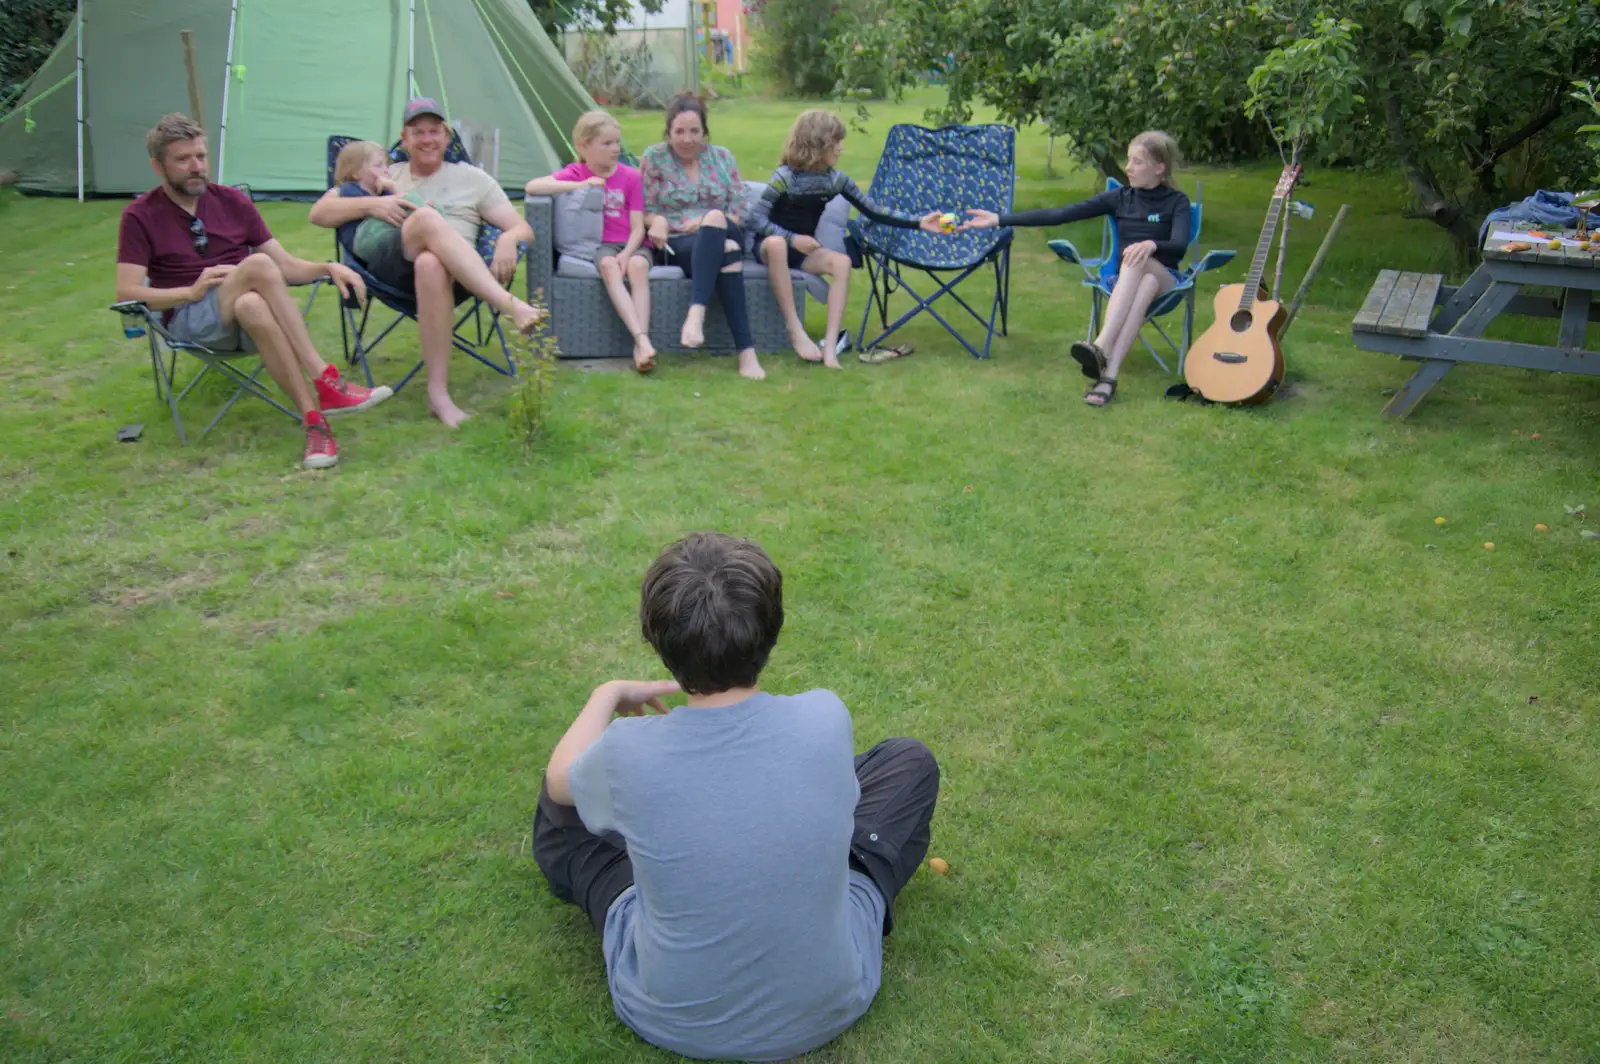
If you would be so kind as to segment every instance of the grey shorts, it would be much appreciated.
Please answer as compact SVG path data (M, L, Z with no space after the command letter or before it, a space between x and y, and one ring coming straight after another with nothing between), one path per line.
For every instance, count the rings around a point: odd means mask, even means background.
M602 243L595 252L592 260L597 266L601 259L619 257L625 246L619 244L608 244ZM647 264L651 264L651 256L643 249L635 249L634 256L644 258Z
M218 288L212 287L200 301L177 307L165 326L175 340L196 344L218 353L234 352L253 353L257 350L253 342L237 324L225 325L222 321L218 298Z

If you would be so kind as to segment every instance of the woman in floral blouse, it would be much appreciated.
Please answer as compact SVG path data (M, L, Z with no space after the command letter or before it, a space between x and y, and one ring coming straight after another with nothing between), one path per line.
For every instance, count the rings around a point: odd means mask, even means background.
M648 232L658 249L663 249L693 282L691 302L680 336L684 348L702 347L705 312L714 290L719 298L739 352L739 374L759 381L765 376L754 349L743 284L744 235L739 225L743 212L744 192L735 160L727 149L707 143L709 133L705 105L699 98L687 94L674 99L666 109L666 141L648 147L641 160L646 212L652 216Z

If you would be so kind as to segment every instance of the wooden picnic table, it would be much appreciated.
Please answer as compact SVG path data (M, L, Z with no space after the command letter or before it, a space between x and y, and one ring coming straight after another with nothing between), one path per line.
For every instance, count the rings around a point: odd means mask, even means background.
M1519 234L1534 249L1518 252L1504 250L1509 241L1490 236L1480 264L1461 287L1443 286L1442 275L1383 270L1352 324L1352 339L1359 348L1402 356L1423 363L1383 409L1385 414L1404 419L1432 387L1457 363L1479 363L1600 376L1600 352L1584 348L1588 323L1600 320L1600 304L1592 298L1600 288L1600 252L1574 247L1548 248L1547 242ZM1483 332L1503 314L1560 318L1556 346L1483 338ZM1554 296L1524 292L1527 287L1556 290Z

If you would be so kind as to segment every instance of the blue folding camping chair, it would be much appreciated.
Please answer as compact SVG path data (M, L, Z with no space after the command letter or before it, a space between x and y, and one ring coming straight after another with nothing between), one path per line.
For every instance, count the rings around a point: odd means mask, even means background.
M260 379L265 367L259 355L252 352L216 352L202 345L177 339L165 327L162 312L154 311L141 301L125 301L110 307L124 317L124 335L131 340L147 336L157 399L168 406L181 442L188 443L180 404L213 372L234 386L234 391L195 438L202 439L240 399L248 395L264 401L299 424L302 416L273 397ZM203 367L179 389L178 384L178 364L182 355L192 356Z
M868 271L870 294L857 339L859 349L868 352L913 318L925 310L976 358L988 358L997 320L1001 336L1006 335L1009 292L1009 255L1014 233L1009 229L973 230L955 234L936 234L888 226L860 216L848 223L848 235L859 250ZM936 209L958 211L978 207L1006 214L1011 209L1015 175L1014 128L998 124L950 126L934 129L904 124L892 126L868 194L881 205L918 216ZM955 290L957 285L985 267L993 268L994 290L987 319ZM932 305L947 294L986 331L981 351ZM914 307L889 324L888 297L901 288L916 302ZM914 270L926 275L936 288L924 299L906 278ZM875 306L884 331L866 343L865 328Z
M343 351L348 364L360 367L369 387L374 384L368 357L402 321L417 319L416 293L398 290L374 278L335 232L335 257L353 270L365 281L369 297L364 306L356 303L353 297L342 302L340 317ZM516 364L498 313L458 284L455 291L457 307L467 306L454 323L452 330L452 346L506 377L516 377ZM327 142L326 162L328 187L333 188L335 164L339 152L346 144L362 138L330 135ZM477 234L476 248L486 263L491 262L500 230L484 223ZM395 317L371 338L367 338L369 319L375 301L395 312ZM471 163L470 157L454 129L443 159L448 163ZM424 365L420 360L393 388L397 394ZM491 338L498 341L502 354L500 360L481 350ZM388 152L393 162L405 162L408 156L397 142ZM527 250L525 244L518 248L518 266ZM309 299L305 312L309 314L311 303Z
M1224 266L1236 257L1236 250L1213 250L1181 271L1176 286L1152 302L1143 321L1153 326L1178 358L1178 372L1181 376L1188 347L1192 341L1195 312L1195 283L1199 274ZM1090 324L1087 338L1091 340L1099 333L1105 308L1117 280L1122 250L1115 220L1108 216L1102 230L1101 255L1092 258L1083 256L1069 239L1052 239L1046 243L1063 261L1081 266L1085 275L1083 285L1091 289L1092 303ZM1198 240L1202 221L1202 187L1197 183L1195 196L1190 205L1191 216L1190 237L1184 256L1190 255ZM1184 320L1179 342L1174 341L1157 319L1182 305L1184 309ZM1140 330L1140 340L1165 372L1172 371ZM1115 179L1107 178L1107 192L1122 187Z

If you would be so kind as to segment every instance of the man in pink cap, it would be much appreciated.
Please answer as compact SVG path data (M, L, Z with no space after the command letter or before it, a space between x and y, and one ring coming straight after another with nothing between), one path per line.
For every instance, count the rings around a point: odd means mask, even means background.
M343 196L332 188L311 208L311 223L333 229L376 217L402 228L402 254L367 265L373 276L394 288L415 291L422 354L426 367L430 411L448 426L455 427L469 415L455 405L446 387L455 311L455 286L470 263L464 256L478 262L475 246L478 231L485 222L501 230L489 270L501 285L509 285L516 270L519 243L532 243L534 233L492 176L474 166L443 161L452 136L441 108L431 97L411 98L404 111L401 143L409 158L388 168L395 194L358 197ZM427 203L419 209L413 200Z

